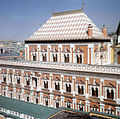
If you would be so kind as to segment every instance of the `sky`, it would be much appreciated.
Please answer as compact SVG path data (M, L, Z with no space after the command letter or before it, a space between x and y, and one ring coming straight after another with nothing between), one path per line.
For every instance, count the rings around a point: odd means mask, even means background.
M7 40L22 41L30 37L34 32L38 30L41 25L43 24L51 17L52 13L52 8L53 10L53 12L60 12L70 10L80 9L82 5L82 2L84 2L84 11L87 16L98 26L101 31L103 25L106 25L108 29L108 32L115 32L117 28L118 24L120 20L120 0L0 0L0 40Z

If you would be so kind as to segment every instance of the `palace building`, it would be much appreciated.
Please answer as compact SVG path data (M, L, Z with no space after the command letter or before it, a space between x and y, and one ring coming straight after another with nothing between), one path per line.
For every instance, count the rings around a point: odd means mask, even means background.
M25 60L0 60L0 99L10 102L3 105L0 101L0 112L11 115L16 115L13 118L19 117L28 119L41 118L49 118L39 111L40 107L45 111L52 114L58 109L64 108L77 111L78 112L80 111L86 113L92 112L96 114L107 115L112 118L120 118L120 67L112 64L113 57L111 51L111 38L107 36L107 29L105 25L103 27L101 32L97 26L90 20L84 12L82 7L81 9L56 13L52 13L52 17L35 32L30 38L25 40ZM11 103L15 101L17 106L13 108ZM26 106L25 109L19 106L23 106L23 102ZM32 110L32 105L36 112ZM29 109L26 109L27 105Z

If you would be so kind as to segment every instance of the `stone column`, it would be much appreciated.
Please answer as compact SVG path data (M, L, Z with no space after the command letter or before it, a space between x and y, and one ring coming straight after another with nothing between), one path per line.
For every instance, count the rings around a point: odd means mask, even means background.
M95 64L94 57L94 47L91 47L91 64Z
M41 90L42 86L42 82L41 77L42 79L41 74L42 73L38 73L40 74L39 79L39 84L40 82L39 86L40 84L39 90Z
M50 94L50 107L53 107L53 94Z
M74 97L75 95L75 83L76 77L74 75L72 78L72 89L73 87L72 91Z
M8 85L10 81L9 80L9 69L7 69L7 75L6 79L7 85Z
M25 101L24 98L24 89L22 87L21 92L21 100Z
M17 99L16 98L16 87L14 87L13 90L13 98Z
M24 86L24 80L23 75L24 77L24 71L21 71L21 79L20 83L23 88Z
M43 105L43 94L44 93L40 92L40 104Z
M76 98L72 99L73 103L73 107L71 108L76 109L76 99L74 99Z
M58 58L58 62L61 62L61 55L62 45L59 45L58 48L58 54L59 52Z
M89 112L90 109L88 108L90 108L89 105L90 102L87 100L85 102L85 111L88 112Z
M85 88L86 98L89 98L88 87L88 85L89 77L86 77Z
M117 81L116 92L116 100L117 102L115 103L120 104L120 81Z
M15 85L15 70L13 68L13 85Z
M52 74L50 74L49 85L50 92L52 92Z
M47 57L47 61L50 62L50 50L51 46L49 44L47 47L47 53L48 53Z
M41 90L40 89L40 77L37 77L37 91Z
M64 91L63 86L64 75L61 75L61 82L60 89L62 95Z
M64 107L64 97L63 96L59 97L61 98L61 107Z
M25 60L28 60L28 46L29 45L25 44Z
M29 99L30 97L30 102L33 103L34 103L33 96L33 92L32 90L30 95Z
M88 64L94 64L94 61L93 63L94 60L93 61L94 56L93 54L94 52L94 44L88 44Z
M70 63L73 63L73 53L74 45L72 43L70 46Z
M102 103L100 103L100 112L103 112L104 114L104 104Z
M29 45L27 44L25 44L25 60L30 60L29 57Z
M89 59L89 52L90 54L89 50L89 46L88 48L88 52L87 50L88 54L88 55L87 59L88 57L87 61L88 60L87 64L90 64Z
M8 97L8 86L6 86L6 97Z
M103 89L104 83L104 79L100 79L100 101L103 101L104 99L104 93L103 95L104 91Z

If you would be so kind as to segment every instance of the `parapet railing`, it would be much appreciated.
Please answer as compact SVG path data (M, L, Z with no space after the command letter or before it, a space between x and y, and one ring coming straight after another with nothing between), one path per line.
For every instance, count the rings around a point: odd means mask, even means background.
M31 67L42 68L48 68L55 69L68 70L73 71L71 70L77 71L92 72L101 73L116 74L120 74L120 66L110 65L93 65L83 64L67 63L47 62L33 61L17 60L0 60L0 64L8 65L19 66Z

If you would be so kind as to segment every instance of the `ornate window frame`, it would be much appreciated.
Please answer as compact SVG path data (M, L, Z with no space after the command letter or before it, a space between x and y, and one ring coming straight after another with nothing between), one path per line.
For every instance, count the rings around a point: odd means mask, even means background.
M83 64L84 62L84 53L80 48L80 46L78 46L74 51L73 56L74 54L73 58L74 56L74 62L78 64ZM77 61L77 55L80 59L80 55L82 57L82 61L78 62Z

